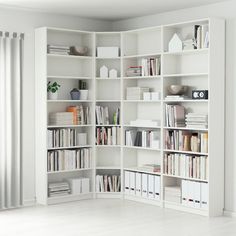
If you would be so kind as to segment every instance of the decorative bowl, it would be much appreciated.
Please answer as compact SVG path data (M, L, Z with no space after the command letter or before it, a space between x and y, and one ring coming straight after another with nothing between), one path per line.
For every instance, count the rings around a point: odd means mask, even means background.
M88 50L88 48L87 47L79 46L72 46L70 49L72 55L85 56L87 54Z
M182 85L171 85L167 87L168 90L171 95L184 95L186 92L188 88L188 86Z

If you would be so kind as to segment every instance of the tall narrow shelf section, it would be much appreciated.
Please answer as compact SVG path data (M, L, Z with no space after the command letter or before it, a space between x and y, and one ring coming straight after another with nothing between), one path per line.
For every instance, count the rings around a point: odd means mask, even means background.
M36 115L36 133L36 195L38 203L47 204L90 198L120 198L138 201L208 216L221 215L223 211L224 195L224 20L211 18L149 28L120 32L89 32L51 28L40 28L36 30ZM91 156L90 163L83 168L66 170L49 171L48 153L68 150L76 153L82 149L90 150ZM48 184L67 180L73 178L88 178L91 185L86 193L49 197ZM50 124L49 113L66 111L68 106L80 106L89 107L90 121L82 124ZM75 143L69 146L48 147L48 132L71 132L87 134L87 144L82 146ZM88 50L86 56L47 54L47 45L87 46ZM169 51L169 43L175 33L182 40L200 37L203 45L195 44L186 50ZM71 100L70 91L78 86L78 80L86 82L89 92L86 100ZM57 100L47 100L47 81L56 81L61 85ZM98 47L114 47L119 49L118 55L109 57L99 56ZM170 96L170 85L188 86L185 96ZM192 99L192 90L208 90L208 99ZM108 71L114 69L118 75L104 77L100 70L104 65ZM115 182L117 187L111 188L111 182ZM209 46L205 41L208 31ZM189 40L183 43L188 45L193 42Z

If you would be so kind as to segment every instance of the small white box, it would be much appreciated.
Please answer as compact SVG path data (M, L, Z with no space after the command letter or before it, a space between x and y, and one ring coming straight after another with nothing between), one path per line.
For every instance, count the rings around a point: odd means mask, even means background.
M82 186L81 187L82 191L80 191L84 194L91 192L90 191L90 183L89 178L82 178L81 180Z
M152 100L151 99L151 93L149 92L144 92L143 95L143 100L148 101Z
M151 92L151 100L156 101L160 100L160 92Z
M119 56L119 48L117 47L97 47L97 57L108 58L120 57Z
M81 179L79 178L70 178L72 179L67 179L68 182L70 186L71 192L71 194L80 194L81 192Z

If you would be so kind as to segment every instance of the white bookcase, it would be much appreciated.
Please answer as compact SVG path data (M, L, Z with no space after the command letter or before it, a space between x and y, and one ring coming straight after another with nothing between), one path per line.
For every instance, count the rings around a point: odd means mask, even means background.
M35 110L36 114L36 194L37 202L41 204L50 204L92 198L117 198L134 200L166 207L209 216L221 215L224 207L224 59L224 26L224 20L211 18L122 32L91 32L45 27L37 29L35 34L36 92ZM80 132L87 132L88 140L86 147L92 149L92 163L90 168L67 171L47 172L47 128L76 128ZM209 159L207 168L208 176L207 180L202 180L166 174L163 169L164 154L175 153L194 155L205 155ZM166 201L164 192L165 186L181 186L182 180L189 180L201 183L208 183L207 207L203 209ZM171 150L165 149L165 130L175 130L201 132L208 132L208 153ZM100 125L96 125L95 112L96 105L109 107L110 116L119 106L120 110L120 125L107 125L107 127L121 127L120 145L96 145L96 130ZM184 106L187 112L208 113L208 129L198 129L167 127L165 120L165 104L179 104ZM158 200L126 193L125 188L125 171L155 175L160 176L160 196ZM196 49L177 52L168 52L168 43L175 32L184 38L191 33L194 25L204 25L208 24L210 41L209 48ZM67 106L80 104L89 106L91 110L91 124L64 126L51 126L48 122L48 116L49 112L65 111ZM57 197L48 197L48 183L61 181L72 177L86 177L90 179L90 193ZM158 131L160 138L160 148L154 148L130 146L125 146L125 130L153 130ZM167 86L173 84L187 85L195 89L209 90L209 98L205 100L191 100L191 90L188 95L190 99L180 100L165 100L166 95L168 95ZM158 58L161 62L160 75L127 77L126 71L129 66L141 65L142 58ZM47 54L47 44L88 46L89 51L87 56L58 55ZM96 175L121 175L121 192L97 192L96 183ZM154 92L160 92L161 96L159 101L126 100L126 87L149 87ZM89 89L89 95L88 100L70 100L69 94L70 90L78 86L78 80L86 81ZM96 58L96 47L118 46L120 50L119 57L111 58ZM61 85L58 101L47 100L47 81L56 81ZM100 79L99 68L104 65L118 71L118 77L114 79ZM129 122L136 119L160 120L159 126L132 126ZM161 173L144 171L137 168L144 164L161 164ZM83 148L82 145L69 148L76 149ZM69 149L62 146L58 149Z

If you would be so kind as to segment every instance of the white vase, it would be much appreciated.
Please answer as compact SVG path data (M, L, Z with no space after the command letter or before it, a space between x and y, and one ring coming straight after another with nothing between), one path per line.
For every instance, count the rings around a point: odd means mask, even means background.
M88 98L88 90L79 90L80 92L80 100L87 100Z
M49 92L48 93L48 100L57 100L58 98L58 92L56 91L55 93Z

